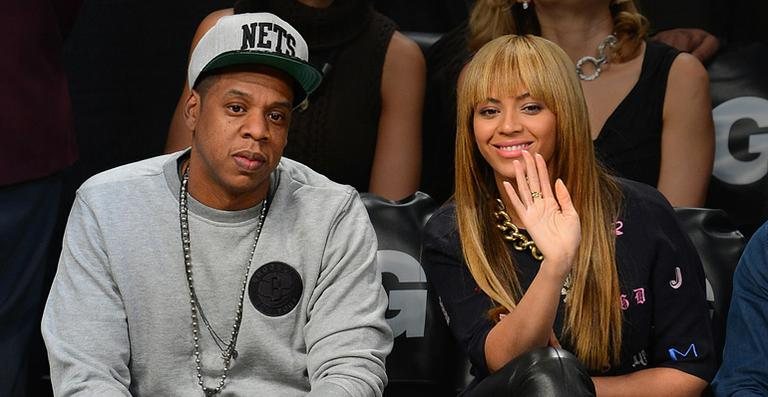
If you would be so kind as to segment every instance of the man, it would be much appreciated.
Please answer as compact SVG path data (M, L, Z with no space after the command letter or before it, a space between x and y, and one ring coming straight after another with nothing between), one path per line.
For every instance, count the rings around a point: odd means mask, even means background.
M281 157L292 112L321 82L321 74L307 62L307 44L294 28L269 13L224 16L200 41L191 55L188 78L192 91L184 110L185 120L194 133L190 150L119 167L91 178L79 190L68 224L58 272L47 304L42 326L51 364L51 377L56 395L160 395L380 396L386 381L383 362L391 347L391 333L383 317L387 299L380 283L375 236L362 203L353 189L336 184L296 162Z
M751 238L742 255L735 271L733 285L733 294L728 315L725 345L723 355L723 362L713 382L713 388L716 396L768 396L768 367L765 362L768 351L768 223L764 223Z

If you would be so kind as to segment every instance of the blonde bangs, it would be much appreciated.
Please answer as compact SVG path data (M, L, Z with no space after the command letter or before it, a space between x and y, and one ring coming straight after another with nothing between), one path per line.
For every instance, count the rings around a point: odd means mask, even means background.
M460 104L472 109L478 104L490 98L496 98L513 93L520 93L526 91L536 98L543 101L548 107L553 108L558 93L552 91L550 87L561 87L567 84L563 81L556 82L549 79L553 74L545 71L551 67L559 68L562 60L550 56L536 48L540 43L529 40L522 36L514 36L508 35L494 39L477 52L468 65L461 80L460 89L465 91L457 96L468 103Z
M555 44L539 37L529 35L523 36L506 35L493 40L480 49L468 64L459 81L457 96L457 123L459 135L471 137L473 113L477 105L489 99L526 92L534 98L543 102L556 116L558 133L555 154L553 161L554 178L562 178L567 182L573 170L559 167L565 163L560 159L567 158L572 162L593 157L587 108L576 73L560 73L564 70L575 70L575 67L563 50ZM475 145L472 140L463 143Z

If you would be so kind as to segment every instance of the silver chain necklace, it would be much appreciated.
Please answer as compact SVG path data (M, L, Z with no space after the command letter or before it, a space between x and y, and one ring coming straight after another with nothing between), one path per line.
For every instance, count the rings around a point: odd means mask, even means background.
M612 34L603 39L598 48L598 57L589 56L585 56L579 59L576 64L576 71L579 78L585 81L591 81L597 79L600 75L602 66L608 62L608 56L606 53L606 49L610 49L616 45L618 41L616 37ZM587 63L592 64L594 69L592 73L588 75L584 73L583 66Z
M235 348L242 318L242 307L249 274L255 251L267 212L267 196L261 203L261 209L255 233L254 241L247 264L235 314L230 340L227 344L212 328L203 311L196 294L193 282L188 215L188 191L189 167L188 165L183 174L179 195L179 209L181 236L184 258L187 283L190 291L190 299L194 352L198 383L206 396L213 396L219 394L224 387L232 359L236 359L238 354ZM198 316L202 319L211 336L218 347L222 352L222 358L224 365L224 369L217 386L213 388L205 387L202 375L202 365L200 357Z

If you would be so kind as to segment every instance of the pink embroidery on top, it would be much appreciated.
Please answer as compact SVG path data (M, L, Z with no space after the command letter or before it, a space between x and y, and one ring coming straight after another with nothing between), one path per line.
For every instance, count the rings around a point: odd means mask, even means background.
M622 230L624 225L623 221L619 220L618 219L615 223L616 226L615 231L616 236L620 236L624 234Z
M639 304L644 304L646 300L644 288L635 288L637 289L633 289L633 291L635 295L635 301Z
M669 285L674 289L677 289L681 287L682 283L682 277L681 270L679 267L675 267L675 279L669 281Z
M634 294L633 298L637 304L641 305L646 302L645 289L641 287L642 288L636 288L632 290ZM630 305L630 301L628 298L627 294L621 294L620 298L621 308L623 310L627 310Z

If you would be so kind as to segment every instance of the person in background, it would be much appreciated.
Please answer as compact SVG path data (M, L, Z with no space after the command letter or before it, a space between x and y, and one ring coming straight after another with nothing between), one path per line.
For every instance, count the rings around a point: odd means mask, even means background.
M424 141L436 145L424 151L424 191L444 198L450 190L450 155L453 143L452 120L455 113L455 85L462 68L473 52L489 40L506 33L539 35L560 45L578 67L573 70L579 75L589 108L591 132L599 159L614 173L658 188L674 206L700 206L704 204L713 163L714 135L707 72L695 57L654 41L645 40L647 23L631 0L554 1L549 0L477 0L467 28L452 31L432 47L429 54L430 78L425 109Z
M190 149L122 166L92 177L80 187L67 226L59 266L43 315L42 332L48 349L54 395L191 396L195 395L380 396L387 381L384 361L392 346L392 333L383 316L387 305L376 257L376 236L355 189L334 183L303 165L282 156L293 112L319 85L323 75L309 63L307 43L293 27L270 13L224 16L199 40L191 54L188 76L191 94L182 111L189 130L193 131Z
M0 166L0 357L0 396L26 396L27 368L41 315L48 261L48 246L53 243L63 187L64 172L76 161L77 151L68 85L62 61L63 42L75 20L80 4L78 0L52 2L33 0L22 2L8 2L0 15L0 49L4 55L0 67Z
M768 395L768 368L765 364L765 358L768 354L768 223L764 223L754 234L747 245L738 264L734 275L733 290L727 321L725 348L723 354L723 362L712 384L716 396L730 396L739 397Z
M426 71L424 58L418 45L397 31L392 21L373 10L368 0L244 0L236 3L234 8L215 11L202 21L193 40L193 47L207 29L222 16L246 12L271 12L292 24L307 37L310 49L310 61L325 73L324 83L310 99L312 106L302 113L296 113L291 129L292 144L288 146L286 155L304 163L335 181L351 185L361 192L367 191L395 201L407 197L418 189L421 170L421 119ZM190 91L184 89L170 127L166 151L171 152L189 146L190 132L183 122L181 112Z
M590 133L589 115L581 87L568 55L555 44L539 37L510 35L497 38L484 45L469 62L458 85L455 197L435 212L425 227L421 262L440 299L453 334L469 356L476 379L467 395L488 396L488 389L503 388L505 395L519 395L513 385L529 383L517 380L519 360L545 367L522 371L546 386L570 388L563 377L552 375L546 360L531 359L541 356L540 349L557 346L573 353L589 372L598 396L655 395L699 396L716 371L702 265L697 252L676 219L672 207L658 191L647 185L607 174L596 160ZM571 395L541 392L522 395Z

